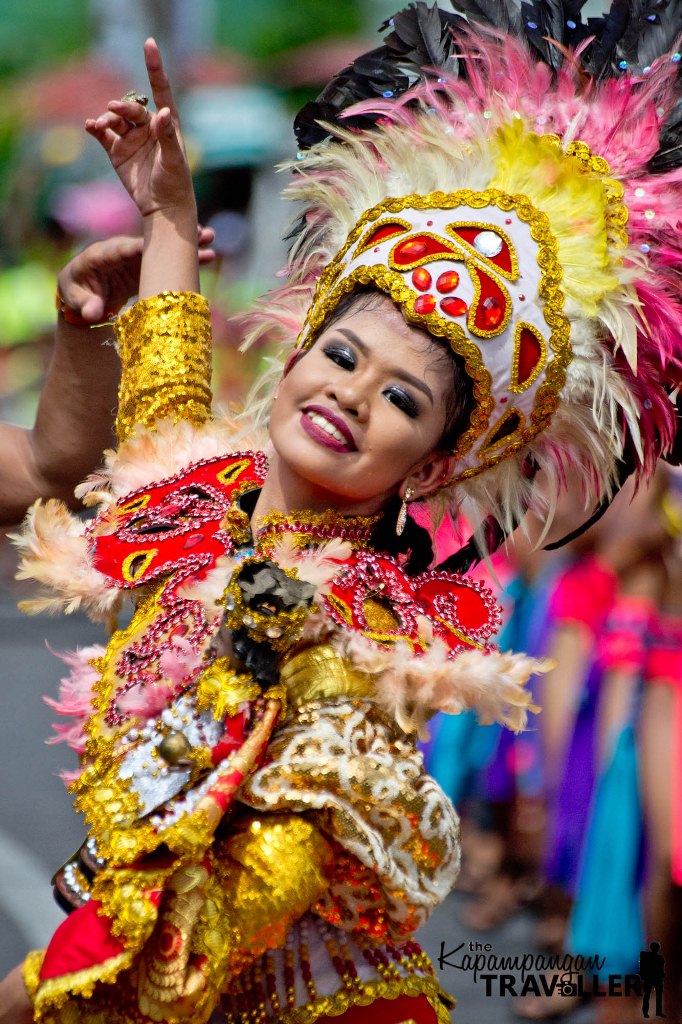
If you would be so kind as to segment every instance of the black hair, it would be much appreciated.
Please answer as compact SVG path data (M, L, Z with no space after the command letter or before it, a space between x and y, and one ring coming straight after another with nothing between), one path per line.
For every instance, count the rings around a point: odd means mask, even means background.
M431 537L428 530L418 525L414 519L408 514L403 532L399 536L396 531L396 525L402 502L397 494L390 499L372 533L370 543L374 549L389 555L400 562L408 575L418 575L426 570L433 561L434 555Z

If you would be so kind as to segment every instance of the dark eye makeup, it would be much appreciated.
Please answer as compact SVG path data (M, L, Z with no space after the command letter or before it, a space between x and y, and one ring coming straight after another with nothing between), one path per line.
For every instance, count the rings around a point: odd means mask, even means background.
M419 407L408 392L401 388L393 386L383 392L389 401L411 418L416 418L419 414Z
M351 370L355 368L356 362L355 354L349 346L344 345L337 343L331 343L323 347L324 354L335 363L345 369Z
M334 342L330 342L322 348L325 356L342 368L349 371L355 369L357 362L356 354L350 346ZM401 411L411 418L416 418L419 414L419 407L409 392L401 387L393 385L383 392L387 399Z

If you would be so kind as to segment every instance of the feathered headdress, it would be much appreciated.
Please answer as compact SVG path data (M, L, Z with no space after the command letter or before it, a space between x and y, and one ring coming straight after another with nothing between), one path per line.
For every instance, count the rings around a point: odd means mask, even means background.
M682 377L682 82L678 35L682 29L682 2L614 2L605 17L582 22L580 0L523 3L465 0L453 15L419 2L393 17L385 44L340 73L296 119L300 149L285 194L303 207L292 237L288 282L255 313L254 334L275 329L285 346L309 345L341 298L366 284L387 293L409 319L449 345L463 360L476 400L469 425L456 447L458 471L441 497L463 506L470 521L514 527L531 502L534 472L543 470L550 519L558 491L568 480L584 492L586 509L608 498L628 472L650 473L658 457L672 451L677 425L674 398Z

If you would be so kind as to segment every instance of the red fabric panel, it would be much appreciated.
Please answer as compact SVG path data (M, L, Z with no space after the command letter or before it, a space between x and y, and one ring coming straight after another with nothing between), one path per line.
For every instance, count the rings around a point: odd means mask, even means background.
M414 1020L416 1024L437 1024L437 1017L435 1011L424 995L416 996L401 995L395 999L378 999L366 1006L355 1006L339 1016L332 1017L324 1016L318 1018L317 1024L400 1024L408 1020Z
M90 901L74 911L58 926L47 948L40 974L41 981L80 971L117 956L123 952L124 946L110 932L111 923L109 918L97 914L100 904L94 900Z

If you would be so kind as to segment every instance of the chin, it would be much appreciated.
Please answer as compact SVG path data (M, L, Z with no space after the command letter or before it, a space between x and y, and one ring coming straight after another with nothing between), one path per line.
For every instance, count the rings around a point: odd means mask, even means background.
M279 446L274 444L283 474L293 481L298 481L301 493L307 492L308 501L318 504L323 504L330 508L342 508L355 504L366 504L376 498L376 507L381 507L383 501L376 496L373 487L371 493L367 493L367 486L358 486L358 480L349 479L340 472L339 459L343 457L333 452L302 452L299 448L294 453L287 444Z

